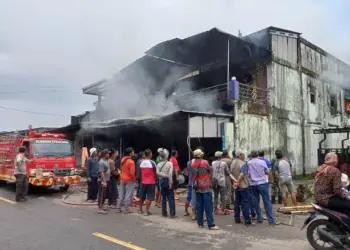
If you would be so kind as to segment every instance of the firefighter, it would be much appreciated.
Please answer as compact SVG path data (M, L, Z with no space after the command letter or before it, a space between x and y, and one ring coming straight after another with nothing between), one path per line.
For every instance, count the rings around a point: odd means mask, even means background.
M282 193L279 187L278 180L278 176L276 176L276 168L278 165L279 157L283 155L281 150L276 150L275 153L276 158L273 159L271 163L272 167L272 176L271 195L271 202L272 204L276 204L276 196L278 199L278 204L281 204L282 202Z
M26 197L28 189L28 183L27 172L26 163L32 161L28 159L25 155L26 151L26 147L20 147L15 159L15 169L14 173L16 178L16 200L17 202L22 201L26 201L27 199Z

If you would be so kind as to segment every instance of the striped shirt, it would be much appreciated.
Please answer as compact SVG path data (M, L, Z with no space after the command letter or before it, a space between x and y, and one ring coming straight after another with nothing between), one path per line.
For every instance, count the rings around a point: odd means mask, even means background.
M211 192L212 190L212 186L211 173L212 171L209 166L208 161L201 159L195 159L192 163L193 184L196 189L196 192L200 193L204 193Z

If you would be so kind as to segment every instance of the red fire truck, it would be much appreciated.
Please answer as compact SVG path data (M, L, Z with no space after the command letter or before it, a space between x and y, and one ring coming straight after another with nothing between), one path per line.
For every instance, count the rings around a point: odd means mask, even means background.
M70 185L79 183L81 178L80 176L76 174L76 159L74 155L72 146L70 141L66 139L66 135L46 132L35 132L30 126L27 133L16 133L16 132L4 135L0 135L0 182L15 182L14 169L14 160L20 146L27 147L27 157L32 161L27 164L27 172L29 184L34 186L51 187L56 187L63 191L67 191Z

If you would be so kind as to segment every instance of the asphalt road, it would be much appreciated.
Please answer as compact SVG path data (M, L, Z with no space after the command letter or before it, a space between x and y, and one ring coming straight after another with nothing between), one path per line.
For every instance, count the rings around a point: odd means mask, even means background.
M29 196L29 201L25 203L13 203L14 191L10 186L0 187L0 250L7 250L72 250L98 250L125 250L129 249L140 250L178 250L189 249L193 250L214 249L237 249L258 250L269 249L273 250L286 249L311 250L305 239L305 231L300 233L300 229L281 225L273 227L265 224L249 227L242 225L234 225L232 216L216 216L216 224L223 229L216 231L210 231L206 229L198 229L195 223L191 222L189 218L182 217L184 207L178 207L179 219L165 219L160 216L160 209L153 208L153 215L148 217L134 213L129 215L117 214L113 210L107 215L96 214L96 207L78 207L68 206L61 203L62 193L48 191L44 192L40 191Z

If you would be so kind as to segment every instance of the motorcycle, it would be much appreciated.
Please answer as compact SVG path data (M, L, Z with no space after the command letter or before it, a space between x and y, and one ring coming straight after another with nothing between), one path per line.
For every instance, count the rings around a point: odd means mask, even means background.
M304 223L301 229L302 230L307 227L307 238L310 245L316 250L324 250L343 249L350 250L350 219L347 215L324 207L316 204L312 204L314 210L309 212L309 214ZM317 217L320 216L327 217L328 219L321 218ZM320 239L323 243L318 242ZM327 244L329 246L324 246Z

